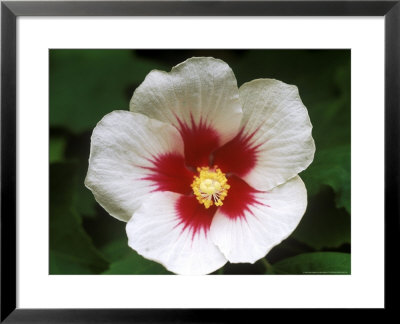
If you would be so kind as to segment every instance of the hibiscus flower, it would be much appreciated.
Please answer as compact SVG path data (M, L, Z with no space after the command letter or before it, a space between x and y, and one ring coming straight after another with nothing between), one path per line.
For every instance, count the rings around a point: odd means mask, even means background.
M112 216L127 223L126 230L130 247L146 258L160 263L176 274L208 274L220 268L228 261L234 263L246 262L253 263L266 255L272 248L290 235L301 220L307 205L307 191L298 173L307 168L314 158L315 146L311 133L312 127L307 111L300 98L297 87L272 79L259 79L243 84L239 90L232 69L224 62L215 58L194 57L172 68L171 72L152 70L134 93L130 103L130 111L115 111L105 116L93 130L88 172L85 183L101 206Z

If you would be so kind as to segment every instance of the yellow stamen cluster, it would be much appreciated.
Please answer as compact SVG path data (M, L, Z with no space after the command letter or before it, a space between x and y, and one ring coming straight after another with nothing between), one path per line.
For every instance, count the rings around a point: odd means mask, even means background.
M196 197L200 204L204 204L205 208L208 208L214 204L217 206L222 206L224 202L222 202L227 195L228 190L230 187L227 183L227 179L224 173L221 172L221 170L215 167L211 169L211 171L209 167L200 167L196 169L199 173L199 176L194 176L194 180L191 186Z

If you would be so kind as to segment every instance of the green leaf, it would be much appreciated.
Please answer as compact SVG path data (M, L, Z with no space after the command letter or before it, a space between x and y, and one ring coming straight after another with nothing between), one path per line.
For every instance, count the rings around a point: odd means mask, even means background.
M90 267L83 263L77 262L75 258L68 254L66 254L56 251L50 250L50 274L93 274L94 272Z
M144 79L151 70L156 68L165 69L163 65L136 57L132 50L98 50L88 49L84 50L66 49L52 49L50 53L50 125L54 127L60 127L77 133L94 128L104 115L114 110L127 110L129 106L129 101L135 89Z
M108 263L94 246L91 240L82 227L80 218L74 207L74 188L76 177L76 165L65 163L55 163L50 166L50 274L77 274L100 273L108 268Z
M114 248L115 254L111 256L112 259L116 259L116 261L112 262L109 269L103 273L105 274L172 274L161 265L155 262L146 259L141 256L131 249L125 254L126 249L119 244L121 243L118 243L112 247L108 247L108 256L110 257L110 253ZM126 245L129 249L127 242Z
M290 236L271 249L268 253L266 257L267 261L274 263L286 258L295 256L304 253L315 252L315 249L308 245L304 243L297 240L291 236Z
M280 274L351 274L351 259L350 254L334 252L315 252L313 253L307 253L288 258L273 264L272 269L269 270L269 273Z
M308 169L301 173L301 177L304 181L307 189L310 196L314 195L319 192L324 185L328 185L333 188L336 194L336 207L344 207L350 214L351 208L351 170L350 145L341 145L319 150L317 149L313 163L309 167Z
M77 179L75 189L75 205L78 212L82 217L89 218L95 218L97 215L96 209L97 203L91 191L86 187L84 183L88 169L88 161L90 153L90 144L91 132L89 131L78 135L69 134L68 144L66 150L66 160L77 163L76 167L77 173L76 175Z
M66 144L66 140L64 137L58 136L53 136L51 137L50 138L49 157L50 163L58 162L62 162L64 159Z
M111 263L110 268L103 274L171 274L163 266L157 263L150 260L145 259L132 249L128 245L127 239L120 239L111 242L104 246L101 250L103 254Z
M127 238L125 239L119 239L112 241L104 246L101 250L103 255L104 255L109 262L115 262L129 255L132 251L132 249L128 246L128 242Z
M315 196L310 198L308 203L307 210L296 230L292 233L291 237L316 249L329 248L336 248L345 243L350 243L351 221L350 216L343 208L337 209L334 204L334 195L332 189L325 187L322 191Z

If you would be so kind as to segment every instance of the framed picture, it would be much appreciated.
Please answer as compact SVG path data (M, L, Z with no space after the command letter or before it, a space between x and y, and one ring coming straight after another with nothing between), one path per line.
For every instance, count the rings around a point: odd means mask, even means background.
M383 283L393 277L387 264L395 245L391 240L398 234L397 217L399 145L399 26L400 4L396 1L314 1L270 1L50 2L28 2L6 1L2 3L2 108L1 319L10 322L33 321L67 322L190 321L223 321L234 317L238 309L262 312L274 308L389 308L389 287ZM361 291L368 281L370 295Z

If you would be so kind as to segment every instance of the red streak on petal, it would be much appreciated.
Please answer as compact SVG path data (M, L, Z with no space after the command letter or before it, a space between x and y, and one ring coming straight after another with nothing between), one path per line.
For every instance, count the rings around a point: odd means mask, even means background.
M192 239L203 230L206 236L210 228L213 217L216 211L216 207L212 206L207 209L203 205L198 202L194 196L181 196L176 202L175 208L177 212L177 216L179 217L179 224L183 224L182 232L188 228L192 233Z
M208 166L210 163L210 154L219 147L219 136L216 130L209 126L201 119L200 122L196 123L192 116L190 125L185 123L177 117L176 117L179 124L179 130L183 140L184 144L185 160L187 165L194 167L203 166Z
M236 176L232 176L228 178L228 183L230 186L227 196L223 202L223 206L219 207L221 212L225 214L232 219L241 218L245 218L245 214L248 213L254 215L251 208L257 205L271 206L262 203L257 199L256 194L261 192L250 186L243 180Z
M185 167L184 157L175 153L166 153L152 158L153 167L142 167L152 172L142 179L149 180L154 182L155 187L154 191L170 191L183 194L190 194L192 191L191 184L193 181L193 173Z
M256 131L251 134L247 135L243 135L243 130L241 130L236 137L218 149L214 153L214 157L213 164L218 166L225 173L234 173L239 176L242 177L249 173L256 165L257 161L257 154L259 145L252 145L251 141Z

